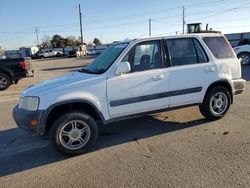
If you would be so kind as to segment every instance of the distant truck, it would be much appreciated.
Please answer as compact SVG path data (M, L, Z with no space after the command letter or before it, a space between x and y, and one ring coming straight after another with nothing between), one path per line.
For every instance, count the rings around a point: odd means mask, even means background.
M202 28L202 23L191 23L187 24L187 32L188 34L201 33L222 33L219 31L212 30L212 28L209 29L208 26L208 24L206 24L206 28L204 31Z
M228 40L233 48L234 48L235 54L236 52L237 57L241 59L241 64L244 65L250 65L250 32L244 32L242 33L235 33L227 34L225 35Z
M31 57L34 59L40 59L52 57L56 57L63 56L63 52L59 51L57 51L50 49L51 50L39 51Z
M243 32L241 33L233 33L225 34L225 35L227 39L230 43L232 47L235 47L245 45L250 45L250 32Z
M23 58L17 58L13 59L0 59L0 91L2 90L6 90L9 86L13 84L17 84L19 80L26 77L30 77L34 76L34 71L31 63L25 59Z
M238 58L241 59L241 64L244 65L250 65L250 45L248 44L244 45L243 45L235 47L234 50Z
M10 59L21 58L21 53L20 55L19 50L8 50L6 51L5 52L5 57L6 59Z

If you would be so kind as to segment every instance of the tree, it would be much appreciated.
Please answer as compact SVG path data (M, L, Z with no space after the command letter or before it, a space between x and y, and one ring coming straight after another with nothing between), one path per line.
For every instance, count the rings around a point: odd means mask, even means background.
M42 38L42 42L41 47L44 48L51 48L52 47L51 43L50 36L46 35Z
M94 38L93 42L96 46L101 45L101 43L99 39L98 38Z
M53 48L60 48L65 47L65 42L64 38L59 35L57 35L57 34L53 36L51 40L51 44Z
M68 46L76 46L78 42L76 38L73 36L69 36L65 38L65 45Z

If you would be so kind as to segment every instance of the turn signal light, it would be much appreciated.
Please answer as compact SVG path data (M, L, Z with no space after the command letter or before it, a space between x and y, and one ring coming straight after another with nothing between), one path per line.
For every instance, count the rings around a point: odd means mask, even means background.
M38 121L36 120L31 120L31 126L34 127L38 125Z

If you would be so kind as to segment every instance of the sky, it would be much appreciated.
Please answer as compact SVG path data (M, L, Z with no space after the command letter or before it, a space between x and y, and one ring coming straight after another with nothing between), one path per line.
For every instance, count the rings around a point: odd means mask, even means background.
M100 39L103 43L127 39L149 37L149 20L151 18L152 36L156 36L171 35L182 32L182 6L185 6L185 19L186 23L201 22L204 28L208 22L210 27L225 33L250 32L250 0L189 0L93 0L0 0L0 44L3 49L16 49L23 46L34 46L36 43L36 37L35 30L37 27L40 44L45 36L51 36L58 34L64 37L74 35L77 39L80 35L79 16L77 6L81 5L84 41L91 42L96 37Z

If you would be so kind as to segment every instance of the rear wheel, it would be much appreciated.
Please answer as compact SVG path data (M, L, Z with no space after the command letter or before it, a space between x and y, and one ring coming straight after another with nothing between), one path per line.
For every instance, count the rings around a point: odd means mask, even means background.
M250 63L250 53L239 53L241 54L237 54L239 55L236 57L241 58L241 64L244 65L249 65Z
M53 125L53 126L50 133L51 140L56 149L65 154L72 155L82 154L85 153L94 145L98 135L98 129L97 125L95 121L92 117L87 114L80 112L71 112L73 113L68 113L64 115L57 119Z
M6 90L11 84L11 80L9 76L3 73L0 73L0 90Z
M229 110L231 102L231 97L229 92L228 89L222 86L219 86L215 87L209 91L208 92L205 97L202 105L199 106L200 111L202 115L211 120L216 120L221 118L224 117L228 110Z

